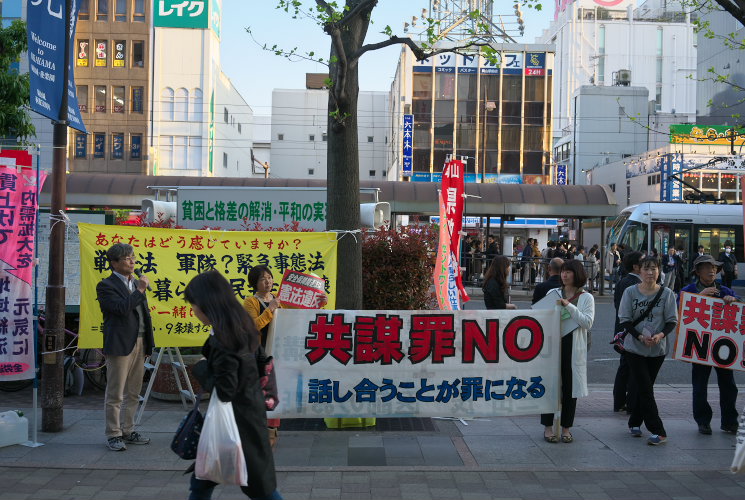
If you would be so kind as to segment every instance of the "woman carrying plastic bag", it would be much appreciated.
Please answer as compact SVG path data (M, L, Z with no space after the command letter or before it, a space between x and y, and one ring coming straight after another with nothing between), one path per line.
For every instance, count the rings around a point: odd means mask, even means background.
M185 289L184 296L198 319L213 329L202 349L203 359L193 367L193 373L205 390L212 391L212 398L206 416L198 448L195 472L191 478L189 500L210 500L216 484L239 484L243 492L251 499L282 500L276 488L276 481L273 457L266 430L266 414L263 394L261 390L255 352L259 345L259 337L255 326L235 296L232 287L220 273L213 270L197 275Z

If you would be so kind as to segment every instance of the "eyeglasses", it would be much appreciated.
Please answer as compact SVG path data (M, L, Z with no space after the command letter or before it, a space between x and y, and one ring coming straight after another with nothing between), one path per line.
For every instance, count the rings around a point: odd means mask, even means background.
M120 259L122 261L136 262L136 258L133 256L127 256Z

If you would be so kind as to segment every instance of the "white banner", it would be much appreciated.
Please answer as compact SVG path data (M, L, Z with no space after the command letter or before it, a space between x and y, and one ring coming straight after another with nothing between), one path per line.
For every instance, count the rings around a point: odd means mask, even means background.
M332 311L279 309L276 313L269 339L275 361L280 401L279 407L269 417L412 417L451 416L458 417L526 415L553 412L558 409L560 352L559 316L557 310L405 311Z
M681 293L677 336L675 346L674 359L728 369L745 371L745 354L743 350L743 333L745 333L745 304L738 302L727 304L721 299L686 292Z

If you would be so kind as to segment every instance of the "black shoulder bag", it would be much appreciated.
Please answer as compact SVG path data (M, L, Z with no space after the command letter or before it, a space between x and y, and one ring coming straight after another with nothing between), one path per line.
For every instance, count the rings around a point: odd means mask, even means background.
M171 444L171 450L181 458L187 460L192 460L196 458L198 445L204 420L204 417L199 409L201 398L201 394L196 394L194 408L183 418L178 427Z
M629 332L629 331L625 328L615 334L610 344L613 345L613 349L620 354L625 352L624 343L625 338ZM647 308L640 317L633 321L632 326L635 327L649 315L664 291L664 286L660 285L660 289L652 300Z

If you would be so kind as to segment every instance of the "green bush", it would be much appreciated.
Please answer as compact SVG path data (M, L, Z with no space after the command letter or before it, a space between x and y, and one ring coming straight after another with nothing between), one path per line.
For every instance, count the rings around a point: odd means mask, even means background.
M436 308L432 290L434 261L439 228L435 225L427 225L407 226L400 229L381 229L374 232L364 233L362 245L362 270L363 308L370 310L411 310Z

